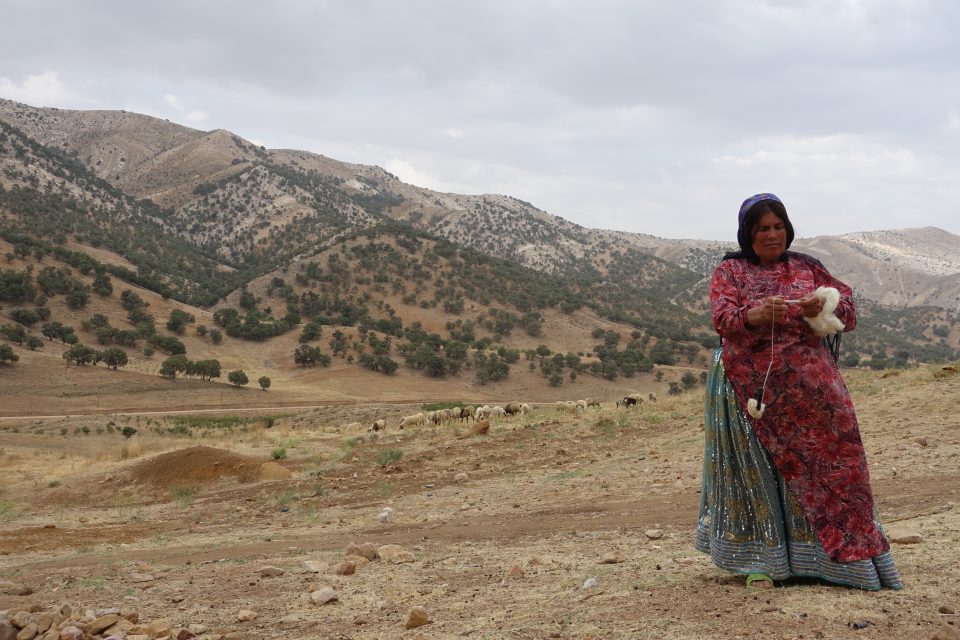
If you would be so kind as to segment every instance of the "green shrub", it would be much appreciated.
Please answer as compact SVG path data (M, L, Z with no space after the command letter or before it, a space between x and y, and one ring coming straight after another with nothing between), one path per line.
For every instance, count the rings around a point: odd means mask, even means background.
M397 448L386 448L377 455L377 463L381 466L385 466L401 459L403 455L402 450Z

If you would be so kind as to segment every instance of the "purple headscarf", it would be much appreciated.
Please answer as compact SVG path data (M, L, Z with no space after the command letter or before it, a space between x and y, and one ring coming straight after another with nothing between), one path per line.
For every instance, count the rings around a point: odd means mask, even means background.
M780 199L775 195L771 193L760 193L747 198L742 204L739 211L737 239L742 251L749 256L755 256L752 247L752 238L748 237L748 230L746 225L748 213L757 204L764 201L771 201L780 204L778 215L782 213L782 217L787 229L786 247L789 248L794 238L794 231L792 225L786 213L785 207Z

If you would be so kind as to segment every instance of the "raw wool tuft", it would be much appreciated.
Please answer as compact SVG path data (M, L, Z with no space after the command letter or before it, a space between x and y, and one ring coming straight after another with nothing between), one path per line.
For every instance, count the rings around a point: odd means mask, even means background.
M822 337L835 334L844 330L845 325L834 313L840 299L839 291L835 288L821 286L816 289L814 293L823 300L823 305L819 314L814 317L804 317L804 319L818 337Z
M766 403L760 403L758 407L758 402L755 398L750 398L747 403L747 411L749 415L755 419L759 420L762 416L766 407Z

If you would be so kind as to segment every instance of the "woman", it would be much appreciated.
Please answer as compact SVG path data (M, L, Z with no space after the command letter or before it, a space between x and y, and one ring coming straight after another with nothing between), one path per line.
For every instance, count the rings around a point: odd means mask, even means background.
M870 590L902 587L885 538L876 520L866 461L853 405L832 354L804 319L819 315L825 301L813 291L822 286L838 289L839 301L834 312L848 332L857 324L851 288L835 278L814 258L788 250L795 234L781 200L767 192L747 199L739 209L738 252L726 256L713 274L710 293L713 321L723 345L715 352L705 400L706 444L701 505L696 544L721 568L748 576L747 587L772 588L773 581L795 576L815 576L831 582ZM764 408L757 418L750 418L745 411L752 397Z

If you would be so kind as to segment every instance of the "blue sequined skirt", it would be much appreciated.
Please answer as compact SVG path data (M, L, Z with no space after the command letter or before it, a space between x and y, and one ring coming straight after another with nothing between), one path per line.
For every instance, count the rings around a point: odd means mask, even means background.
M833 562L825 551L807 521L799 504L787 487L768 454L754 434L747 416L740 410L732 387L726 378L720 357L721 349L716 349L707 381L704 422L706 435L700 511L695 545L697 550L707 553L718 567L737 574L764 573L779 581L792 577L815 577L834 583L867 590L901 589L902 583L890 552L875 557L848 563Z

